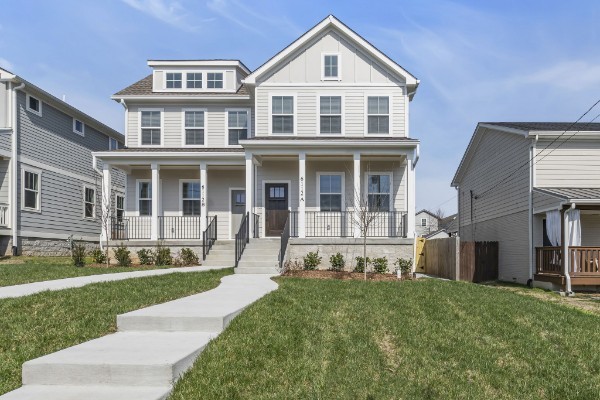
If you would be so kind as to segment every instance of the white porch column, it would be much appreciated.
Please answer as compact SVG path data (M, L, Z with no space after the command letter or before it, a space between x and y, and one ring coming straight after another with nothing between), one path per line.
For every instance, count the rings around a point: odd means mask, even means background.
M298 238L306 238L306 216L305 197L306 175L306 156L305 152L299 152L299 183L298 192L299 196L298 217Z
M101 191L102 189L101 208L102 216L101 220L102 222L101 243L109 240L112 232L111 197L112 180L111 171L111 166L104 161L102 169L102 184Z
M199 167L200 171L201 203L201 209L200 213L201 217L200 221L200 225L201 233L205 231L207 227L207 193L207 169L206 162L201 162Z
M563 219L562 226L563 230L562 251L562 255L565 280L565 291L568 295L572 292L570 275L570 257L569 252L570 234L569 229L570 213L568 209L563 212Z
M154 162L151 164L152 180L152 204L151 227L151 240L158 240L159 236L159 221L158 217L159 213L160 186L159 171L159 167L158 163Z
M406 222L407 226L405 230L408 238L415 238L416 221L415 223L416 205L416 197L415 172L415 168L413 163L414 159L414 154L410 154L412 155L407 156L406 168L407 180L406 186L407 194L407 215Z
M354 237L359 238L361 237L359 216L356 213L360 211L361 204L363 201L361 190L361 157L359 152L355 152L353 156L353 185L354 217Z
M253 153L246 153L245 158L245 196L246 200L245 209L246 213L252 214L254 205L253 203L254 197L254 186L253 182L254 178L254 174Z

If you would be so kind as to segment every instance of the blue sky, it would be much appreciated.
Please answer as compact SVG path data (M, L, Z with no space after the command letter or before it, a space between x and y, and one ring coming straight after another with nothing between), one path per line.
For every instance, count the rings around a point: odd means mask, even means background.
M434 209L439 206L449 213L456 210L455 191L449 185L477 121L573 121L600 97L600 1L437 1L431 0L393 1L357 1L207 0L53 0L3 0L3 16L0 20L0 64L59 97L66 95L67 101L118 130L123 129L123 112L120 106L109 99L110 95L148 74L147 59L175 58L240 58L251 70L257 67L331 12L420 79L421 85L411 105L410 126L412 136L422 139L421 159L417 169L417 207Z

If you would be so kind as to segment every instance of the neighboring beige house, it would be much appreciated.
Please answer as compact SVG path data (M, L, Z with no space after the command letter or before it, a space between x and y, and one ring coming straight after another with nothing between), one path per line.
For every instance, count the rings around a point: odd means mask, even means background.
M440 226L440 219L433 213L425 209L424 209L416 213L415 221L416 221L415 231L417 236L425 236L429 234L433 233L439 230Z
M252 236L249 247L256 249L262 266L280 263L285 258L298 258L317 248L326 260L331 252L343 251L350 266L358 252L362 228L359 215L369 215L372 220L366 233L372 250L379 255L413 257L415 231L415 169L418 159L419 140L410 137L408 123L409 105L420 83L415 77L333 16L329 16L252 72L239 60L150 60L151 74L112 96L125 107L127 149L94 153L105 164L104 180L107 185L111 179L110 165L127 170L126 193L123 217L113 218L110 239L116 242L127 241L128 246L149 246L162 239L174 247L185 246L208 250L215 240L222 256L231 264L237 263L245 246L246 236ZM257 266L242 257L240 266Z
M570 292L576 287L600 284L599 258L600 254L600 123L502 122L498 123L479 123L451 184L458 189L459 235L463 241L499 241L499 276L501 280L523 283L532 282L538 285L560 287Z

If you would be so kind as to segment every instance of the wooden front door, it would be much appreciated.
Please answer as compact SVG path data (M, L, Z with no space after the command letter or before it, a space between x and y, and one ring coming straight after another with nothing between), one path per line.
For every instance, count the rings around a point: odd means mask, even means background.
M289 213L288 209L289 189L287 183L269 183L265 185L265 236L280 236L282 233Z

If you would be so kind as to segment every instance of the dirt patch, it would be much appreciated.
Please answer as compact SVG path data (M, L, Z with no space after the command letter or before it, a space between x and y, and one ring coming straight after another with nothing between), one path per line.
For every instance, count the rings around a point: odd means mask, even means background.
M7 265L20 264L24 264L25 262L24 260L20 259L2 258L4 259L0 259L0 265Z
M364 273L342 271L342 272L322 270L291 270L286 272L281 276L288 277L296 277L318 279L327 279L350 280L364 280ZM395 274L385 274L367 273L367 280L374 281L401 281Z
M398 352L396 346L394 342L394 336L390 335L390 334L386 332L382 334L375 337L375 341L380 350L385 358L388 370L393 373L398 369L400 362L398 358Z

